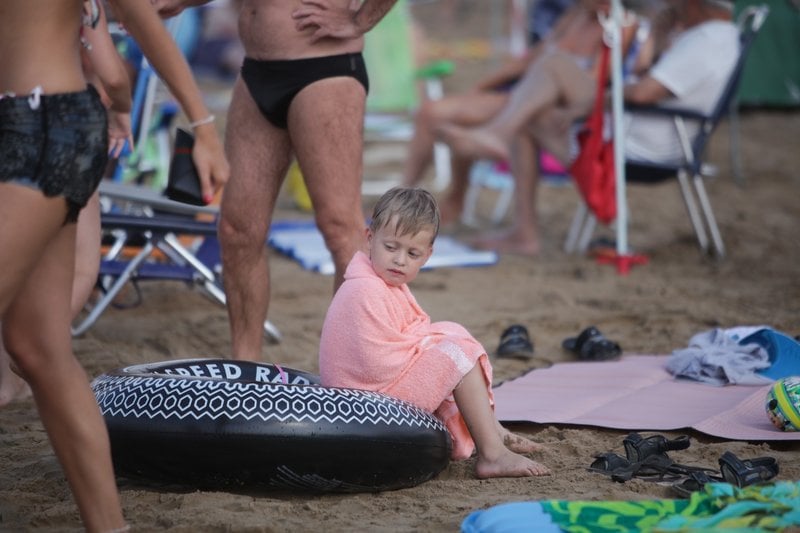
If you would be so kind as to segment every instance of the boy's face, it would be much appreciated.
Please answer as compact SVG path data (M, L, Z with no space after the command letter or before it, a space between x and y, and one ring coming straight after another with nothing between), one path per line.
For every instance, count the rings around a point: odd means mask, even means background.
M412 281L433 252L432 242L433 236L433 231L425 228L415 235L395 235L396 222L392 220L374 233L368 227L367 236L370 258L373 267L378 276L391 286L398 286Z

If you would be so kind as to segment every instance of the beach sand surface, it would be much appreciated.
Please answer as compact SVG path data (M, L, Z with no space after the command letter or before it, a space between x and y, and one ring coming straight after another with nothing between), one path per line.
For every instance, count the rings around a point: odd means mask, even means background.
M794 335L800 334L800 191L800 114L787 110L743 111L739 125L744 181L737 183L732 174L728 124L720 126L708 153L719 174L706 183L729 254L719 261L700 254L676 182L628 188L631 249L648 257L647 265L634 266L626 276L588 256L564 254L561 247L578 199L572 185L542 185L539 200L543 252L536 258L505 255L491 267L449 268L423 272L411 287L421 305L435 319L462 322L492 354L504 329L514 323L526 325L535 343L535 357L528 361L492 358L496 383L551 364L576 360L561 348L562 340L593 324L623 348L625 354L667 354L686 346L691 335L711 328L763 324ZM621 484L586 469L597 453L612 451L623 455L622 440L628 432L590 427L520 424L511 428L544 444L547 450L532 456L553 469L551 477L479 480L474 476L474 459L452 463L433 480L412 488L382 493L320 495L262 491L203 491L188 487L158 487L119 479L124 512L134 531L208 532L347 531L455 531L470 512L506 502L551 499L588 500L634 500L675 497L669 486L636 479ZM143 302L133 309L111 309L83 336L74 340L74 350L90 378L121 366L180 358L228 356L230 342L226 311L197 290L177 282L142 282ZM30 398L0 408L0 531L79 531L81 526L76 507ZM264 360L316 373L319 336L332 288L332 278L304 270L290 258L271 254L273 283L270 318L283 334L282 343L264 345ZM743 458L771 455L780 463L780 480L800 480L800 445L796 442L732 442L686 430L662 433L671 438L688 433L693 440L689 449L670 453L677 462L717 468L717 459L728 450ZM435 37L449 43L486 27L477 6L437 26L436 3L420 3L414 8L427 28L443 30ZM490 65L486 58L458 57L456 74L446 81L446 91L463 89ZM294 208L291 197L283 195L277 219L311 218ZM493 201L492 192L482 194L478 210L484 221ZM387 163L385 168L367 168L367 174L398 170L397 163ZM473 231L456 227L454 235L467 239ZM613 229L600 228L595 236L615 237ZM364 197L364 208L369 210L376 198Z

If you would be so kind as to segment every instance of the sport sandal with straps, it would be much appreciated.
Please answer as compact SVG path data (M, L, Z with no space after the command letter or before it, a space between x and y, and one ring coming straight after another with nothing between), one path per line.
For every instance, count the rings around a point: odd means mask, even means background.
M708 468L677 464L664 454L652 455L639 462L632 462L617 454L608 452L597 455L587 470L610 476L612 480L621 483L635 478L647 481L675 481L683 479L693 472L711 472Z
M725 451L719 460L720 469L722 476L725 481L738 487L743 487L754 484L767 481L777 476L779 472L778 464L775 458L771 457L762 457L744 460L740 459L730 451Z
M662 435L655 435L644 437L637 433L631 433L623 439L623 444L627 457L630 462L641 462L653 455L666 455L666 451L680 450L687 449L690 445L690 440L688 436L684 435L671 440Z
M722 477L711 475L705 472L693 472L685 479L679 480L672 485L672 489L678 494L686 498L690 497L692 492L699 491L708 483L715 482L725 482L740 488L759 483L768 481L777 476L779 469L776 460L771 457L763 457L746 460L741 460L731 452L727 451L719 459L720 469Z

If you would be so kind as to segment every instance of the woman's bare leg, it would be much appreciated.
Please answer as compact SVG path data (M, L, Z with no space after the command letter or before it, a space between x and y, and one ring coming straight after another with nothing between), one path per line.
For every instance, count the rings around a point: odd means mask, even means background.
M414 134L409 144L409 150L404 169L404 186L416 186L422 180L424 173L432 161L434 144L436 140L436 132L443 124L452 124L464 127L473 127L486 123L501 109L507 100L508 92L471 92L449 95L439 100L425 101L420 107L415 116ZM454 168L453 176L454 182L457 169Z
M5 222L0 228L0 241L5 252L0 259L0 268L6 275L0 279L0 309L3 313L3 341L13 360L30 386L42 421L74 495L85 528L90 531L107 531L123 527L124 523L112 465L107 431L84 370L71 351L70 308L75 256L75 224L63 225L66 209L63 198L47 198L32 189L0 183L0 216Z
M77 225L75 273L73 283L71 303L71 313L74 318L82 309L89 297L96 283L99 268L101 241L99 193L95 192L80 214ZM25 398L31 395L30 387L10 366L10 358L2 342L0 342L0 408L12 401Z
M528 256L536 256L540 250L536 201L539 177L538 160L538 149L532 138L527 135L520 135L512 145L511 169L514 180L514 218L510 228L491 233L484 234L475 239L474 244L477 248L494 250L503 253L509 253Z
M512 90L508 102L493 119L480 127L469 129L449 125L439 129L438 134L457 153L476 158L506 159L510 158L510 146L515 136L538 114L557 105L589 109L593 92L592 78L573 61L563 54L556 53L543 56L531 65L519 82Z
M75 273L72 288L72 294L70 306L73 319L79 314L88 300L96 284L101 260L101 221L99 192L95 192L87 204L80 212L77 224Z
M4 406L16 400L26 398L31 395L31 391L28 385L17 373L13 371L10 365L10 357L5 349L4 345L0 341L0 407ZM2 338L2 325L0 325L0 338Z

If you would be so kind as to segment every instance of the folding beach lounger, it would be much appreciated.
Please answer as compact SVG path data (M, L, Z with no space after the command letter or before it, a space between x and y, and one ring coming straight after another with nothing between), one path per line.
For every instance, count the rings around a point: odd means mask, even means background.
M104 294L72 329L73 335L80 335L89 329L112 303L126 285L144 280L166 280L181 281L201 287L207 296L223 305L227 304L221 278L221 263L216 222L195 220L194 216L200 213L216 214L216 207L197 207L172 201L160 196L154 191L139 187L108 182L103 182L100 189L101 201L110 199L119 203L139 204L139 213L107 212L101 215L102 230L114 233L116 239L100 265L99 282ZM271 322L266 321L263 328L267 337L276 342L281 340L281 333ZM201 237L197 248L182 243L178 235ZM137 250L134 257L122 259L119 254L123 248L134 244ZM161 255L164 259L156 261L154 255Z

